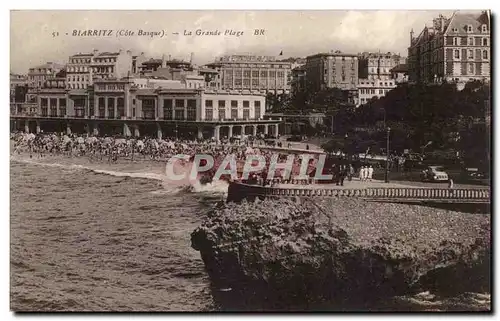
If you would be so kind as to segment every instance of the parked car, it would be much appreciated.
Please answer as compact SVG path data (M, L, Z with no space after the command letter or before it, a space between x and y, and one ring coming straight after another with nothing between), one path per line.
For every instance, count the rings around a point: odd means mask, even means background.
M424 181L436 182L439 181L448 181L449 177L445 170L443 166L429 166L424 170L422 171L421 176L421 180Z
M483 171L482 172L479 168L473 167L466 167L462 172L462 177L466 179L473 179L471 180L478 179L485 179L487 178L487 174Z

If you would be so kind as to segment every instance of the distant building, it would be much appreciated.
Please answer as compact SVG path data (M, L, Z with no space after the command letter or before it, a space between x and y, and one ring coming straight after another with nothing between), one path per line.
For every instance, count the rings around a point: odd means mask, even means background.
M307 77L307 83L310 90L317 91L332 88L337 88L350 91L356 91L358 80L358 55L343 53L339 51L334 52L326 53L321 53L307 57L305 68L305 70Z
M286 93L290 92L289 76L291 72L291 67L292 63L276 61L276 57L268 56L242 55L232 55L222 57L206 66L219 71L221 79L221 87L225 90L242 90L261 91L278 93Z
M404 63L405 59L400 56L400 55L389 52L385 53L370 53L366 52L359 55L359 71L359 78L374 80L375 79L386 80L391 78L390 70L399 64Z
M456 11L450 19L441 15L433 20L432 27L425 27L418 36L414 38L413 29L410 35L410 45L408 49L408 70L410 82L431 83L439 83L443 81L454 82L461 88L470 80L482 80L489 81L491 73L491 58L490 17L489 11L475 12L468 13Z
M28 82L28 80L27 76L18 74L10 73L10 101L13 102L24 102L25 98L20 92L22 91L26 92L23 94L26 94Z
M68 89L85 89L92 85L92 79L93 75L91 65L95 53L79 53L69 57L68 62L66 66L66 84Z
M396 84L404 83L408 82L408 65L406 64L399 64L390 70L391 74L391 79L395 80Z
M94 81L97 79L108 79L112 78L117 79L125 77L129 75L132 71L132 52L129 50L126 51L120 50L117 52L104 52L95 54L91 62L92 73L92 77Z
M306 87L306 71L305 66L298 66L293 69L292 68L291 77L291 91L292 93L296 93L305 91Z
M44 85L46 80L54 77L60 70L64 68L64 65L51 62L46 63L29 69L28 76L28 84L30 88L40 88Z
M388 92L396 87L396 82L392 79L383 79L385 80L377 79L359 79L358 90L358 100L356 105L359 106L364 104L371 100L372 98L376 97L380 98L386 95Z

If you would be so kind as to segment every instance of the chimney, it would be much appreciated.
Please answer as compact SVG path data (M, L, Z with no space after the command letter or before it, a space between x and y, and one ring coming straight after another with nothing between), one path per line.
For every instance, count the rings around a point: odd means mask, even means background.
M410 43L414 42L413 41L414 35L413 27L410 32Z
M93 55L95 55L99 52L98 51L97 49L93 49Z
M132 55L132 51L131 50L127 50L126 52L128 55Z

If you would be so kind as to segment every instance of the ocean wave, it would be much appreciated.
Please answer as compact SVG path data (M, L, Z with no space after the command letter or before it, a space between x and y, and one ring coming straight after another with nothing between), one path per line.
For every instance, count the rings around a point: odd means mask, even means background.
M39 166L56 167L71 171L80 170L118 177L127 177L143 179L149 179L162 182L163 189L151 192L153 195L173 195L181 193L226 194L227 194L228 184L226 181L215 181L207 184L203 184L197 179L188 178L177 181L168 179L166 175L148 172L132 172L118 171L106 169L102 169L79 164L67 164L55 162L50 163L37 161L32 159L28 159L20 157L15 157L11 156L11 160L16 162ZM192 164L188 164L179 168L186 170L191 170Z

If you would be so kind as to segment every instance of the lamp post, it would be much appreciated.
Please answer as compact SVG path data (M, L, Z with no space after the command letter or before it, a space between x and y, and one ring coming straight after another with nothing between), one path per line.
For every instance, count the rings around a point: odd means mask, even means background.
M390 147L389 143L390 131L390 127L387 127L386 146L386 164L385 179L385 183L388 183L389 181L389 153L390 155L389 147Z

